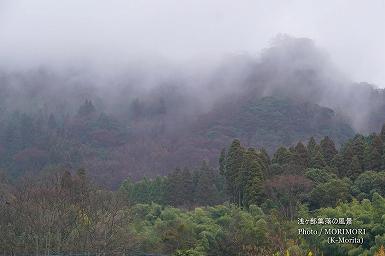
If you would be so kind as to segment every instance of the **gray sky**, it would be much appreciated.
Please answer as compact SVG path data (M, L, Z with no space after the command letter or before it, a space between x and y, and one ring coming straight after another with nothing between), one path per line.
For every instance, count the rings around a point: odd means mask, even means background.
M128 59L153 56L180 61L203 58L215 58L222 55L243 53L258 54L260 50L268 46L271 38L281 32L298 37L308 37L314 39L317 45L325 49L340 70L356 81L368 81L385 88L385 0L263 0L123 0L0 0L0 63L11 65L35 65L51 63L64 63L76 60L106 63L123 62Z

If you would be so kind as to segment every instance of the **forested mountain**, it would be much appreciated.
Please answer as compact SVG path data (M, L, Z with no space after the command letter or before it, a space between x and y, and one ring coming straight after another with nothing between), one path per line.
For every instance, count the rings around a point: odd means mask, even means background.
M297 102L293 100L274 97L265 97L261 98L249 97L242 97L238 101L232 102L225 102L217 106L207 114L202 116L197 122L197 126L201 133L206 135L209 140L218 144L229 141L233 138L238 138L250 145L267 148L270 153L281 145L290 145L294 142L302 140L304 141L311 136L318 138L329 136L334 137L338 144L352 137L354 133L351 127L338 116L332 109L306 102Z
M338 73L324 54L308 39L283 37L277 38L271 47L263 51L260 56L234 56L223 59L220 64L208 64L201 68L186 66L162 66L157 62L132 65L123 71L100 72L96 69L80 67L55 69L42 67L35 70L16 70L4 69L0 74L0 167L15 177L29 175L61 165L73 171L81 167L93 171L89 174L103 184L115 187L128 175L134 179L168 173L176 167L198 167L202 160L207 160L210 166L217 166L216 159L221 149L235 138L239 138L248 146L264 146L270 154L281 145L289 146L313 136L318 139L327 136L333 138L338 146L353 136L354 132L362 131L367 133L379 129L385 118L385 100L383 91L367 84L354 84Z
M250 256L326 255L330 256L351 255L361 256L370 255L383 255L385 239L385 171L385 124L381 132L365 136L358 134L337 149L333 140L326 136L318 142L312 136L306 144L299 142L293 147L279 147L270 158L264 148L246 147L236 138L218 155L219 169L213 169L204 162L196 169L175 169L167 175L150 179L146 178L136 181L128 178L122 182L118 190L112 191L101 187L90 181L86 171L82 168L71 174L66 168L56 168L13 185L4 175L0 176L0 227L2 231L0 238L0 250L7 255L18 254L23 255L60 254L73 255L77 253L116 255L150 255L199 256L211 255ZM363 242L330 243L327 230L364 230L360 234L344 233L343 239L363 239ZM317 230L317 235L307 235L299 232L303 230Z
M150 66L132 67L123 72L102 73L89 69L51 69L2 71L0 80L0 251L7 255L95 253L100 255L162 255L185 256L212 255L298 255L379 255L383 255L385 239L384 221L385 211L385 140L384 91L367 84L355 84L342 77L310 40L282 37L259 57L241 56L228 58L218 65L200 68ZM324 220L349 220L351 228L366 228L362 244L330 244L325 234L315 237L298 234L302 219ZM341 228L340 224L323 222L324 228Z
M385 22L385 1L309 1L303 0L279 1L166 0L114 1L72 0L60 1L38 0L0 0L0 256L385 256L385 31L380 29Z

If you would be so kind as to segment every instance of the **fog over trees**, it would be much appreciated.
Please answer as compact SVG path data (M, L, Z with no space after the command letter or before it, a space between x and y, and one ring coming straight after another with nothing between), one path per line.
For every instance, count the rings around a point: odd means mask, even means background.
M0 75L1 91L2 148L10 149L7 143L12 143L14 150L10 152L4 168L19 169L13 163L18 155L33 154L40 157L40 167L50 164L67 164L74 166L90 168L101 165L116 172L113 185L128 175L135 177L165 173L174 167L195 166L203 159L209 161L211 166L216 166L216 158L220 150L234 138L241 138L251 146L264 146L271 152L281 145L288 145L312 136L320 137L331 136L340 144L357 132L369 133L379 129L383 123L384 103L384 91L366 83L355 83L340 73L326 54L309 39L280 35L275 38L271 46L262 51L259 56L241 55L223 58L221 62L208 63L202 67L194 64L176 65L169 63L163 66L156 62L143 62L137 65L132 64L123 69L107 72L96 68L75 66L59 69L42 66L38 68L13 70L3 70ZM62 153L54 157L45 154L54 148L58 149L58 143L78 159L73 161ZM25 131L9 136L19 124ZM83 110L88 104L93 106L87 110ZM106 151L103 158L100 150Z
M73 255L268 256L342 256L385 255L385 64L384 1L328 0L323 1L197 0L128 1L124 0L99 1L85 0L50 1L46 0L0 0L0 255ZM302 234L319 228L366 230L355 237L345 234L348 243L332 244L326 233L316 236Z

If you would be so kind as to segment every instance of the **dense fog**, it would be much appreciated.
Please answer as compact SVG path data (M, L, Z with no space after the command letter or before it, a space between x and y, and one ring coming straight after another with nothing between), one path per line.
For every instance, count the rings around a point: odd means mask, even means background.
M378 116L384 108L383 90L366 83L356 83L336 68L330 57L323 49L319 49L311 39L291 37L287 35L280 35L275 37L270 46L254 56L243 54L223 57L220 61L206 62L205 64L186 62L182 63L170 62L164 63L158 59L136 62L127 65L116 70L105 70L91 66L74 65L58 68L51 67L46 65L32 68L14 69L5 69L0 72L2 105L2 109L28 111L43 111L62 115L75 113L82 102L87 99L93 100L99 111L104 111L127 119L133 102L138 101L143 102L147 107L156 109L159 102L167 109L167 119L170 126L175 126L177 121L209 112L214 105L220 102L251 94L257 97L276 96L314 103L331 108L346 118L356 131L369 132L379 128L382 116Z

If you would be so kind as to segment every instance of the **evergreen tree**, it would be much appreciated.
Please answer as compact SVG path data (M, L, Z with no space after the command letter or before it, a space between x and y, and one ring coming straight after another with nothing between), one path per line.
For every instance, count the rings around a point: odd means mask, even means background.
M267 152L264 148L261 148L258 153L259 159L260 160L259 162L262 168L263 177L266 179L269 175L269 171L271 163L270 157L269 156Z
M355 179L362 173L362 168L358 157L357 156L353 156L352 161L350 167L350 172L349 174L350 178Z
M194 191L194 196L195 202L199 205L211 205L215 204L218 200L219 198L219 194L218 189L216 185L216 176L213 169L208 166L206 162L205 161L199 171L195 172L197 176L196 179L196 183Z
M267 152L264 148L262 148L259 150L259 154L261 158L265 164L270 165L271 163L270 157Z
M190 170L186 168L181 173L182 185L179 191L179 192L182 196L182 200L184 201L183 205L190 205L193 203L194 197L193 199L194 192L194 188L193 179L190 171L188 171Z
M344 176L349 176L351 172L350 168L351 164L354 155L353 146L352 148L352 143L351 141L347 143L346 143L340 153L342 157L343 163L343 164L341 167L340 173L343 173Z
M376 149L372 149L371 153L369 154L370 160L369 158L370 164L369 170L380 171L382 169L383 165L383 161L381 153L377 150Z
M316 150L317 146L317 144L314 138L315 137L311 137L308 142L307 147L307 149L309 153L310 157L313 156Z
M167 191L168 196L168 200L171 205L178 206L191 206L193 202L194 187L193 180L191 173L187 168L182 171L177 167L173 172L168 175L168 193Z
M219 159L219 173L222 175L226 174L225 173L226 165L225 167L226 161L226 150L224 147L221 151Z
M353 146L352 148L352 144L353 143L349 142L345 144L343 149L342 150L342 156L345 162L351 162L354 155Z
M381 137L377 135L376 135L373 137L368 156L369 160L369 169L372 170L378 171L382 169L383 165L382 154L383 156L383 143Z
M350 189L350 183L345 179L333 179L325 183L318 184L311 192L309 196L311 208L329 207L333 206L332 207L336 206L339 201L343 201L343 202L347 201L351 198Z
M251 148L245 152L243 167L243 171L242 192L242 202L240 206L244 206L247 207L252 204L256 204L260 202L262 198L263 184L263 174L262 167L260 163L258 154L255 149Z
M361 168L366 165L365 161L365 152L368 146L366 141L364 137L361 135L360 135L355 136L355 137L350 145L352 151L354 156L356 156L358 160L358 162ZM353 162L353 159L352 160Z
M326 165L324 158L320 150L319 149L315 151L314 156L311 157L309 166L310 168L314 168L321 169L325 167Z
M183 185L182 172L179 168L176 168L175 170L168 175L169 182L168 185L168 191L167 191L169 203L174 206L178 206L183 204L183 195L181 194L181 190Z
M303 169L307 168L309 163L309 156L308 152L306 148L303 144L302 142L298 142L295 148L294 159L295 159L295 163L301 167Z
M237 203L240 201L240 186L239 182L241 179L242 166L244 150L240 143L239 139L235 139L230 145L226 159L226 165L225 163L226 168L224 173L226 184L226 190L231 199L232 202Z
M153 202L164 205L167 203L167 191L168 181L167 177L157 177L152 181L151 186L152 184L151 193L151 202Z
M335 155L331 163L331 166L335 168L338 176L340 177L344 177L347 176L347 170L345 162L341 154L339 153Z
M284 147L280 147L274 154L273 156L272 163L276 163L280 165L288 164L291 162L292 158L292 154L288 149Z
M335 147L335 145L333 141L327 136L323 139L321 140L320 145L321 151L324 157L326 164L330 166L331 164L331 162L334 157L338 152Z
M373 134L372 140L371 143L372 148L374 148L380 152L382 153L380 154L382 154L384 146L383 145L383 141L381 137L382 136L376 135L378 134Z

